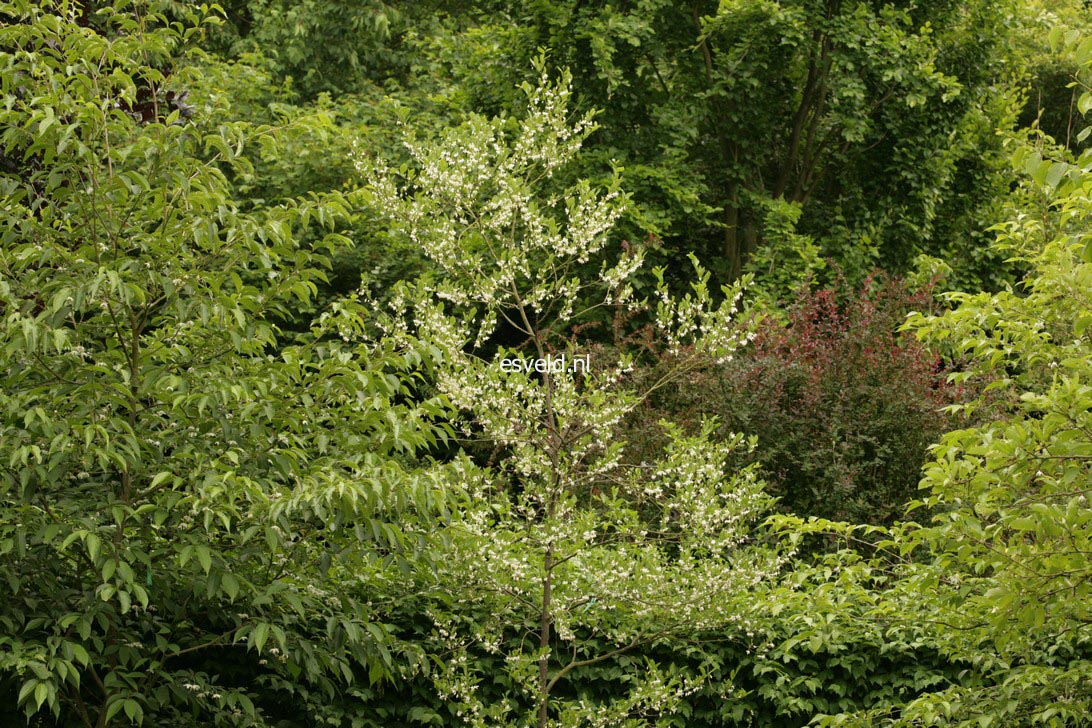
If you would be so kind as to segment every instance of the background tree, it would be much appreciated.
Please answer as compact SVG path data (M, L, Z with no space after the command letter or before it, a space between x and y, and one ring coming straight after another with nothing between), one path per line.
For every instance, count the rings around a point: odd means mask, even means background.
M880 2L677 3L561 2L531 4L491 3L482 27L506 40L487 53L507 59L507 68L521 68L517 61L546 47L553 62L573 69L579 108L602 108L601 131L585 153L586 175L605 168L608 159L620 162L640 213L622 224L657 231L671 251L693 244L718 276L738 277L747 258L773 244L775 257L791 257L784 235L768 235L784 204L797 207L797 231L814 237L824 256L835 258L856 283L877 264L904 273L920 251L963 258L984 241L965 237L989 225L986 214L1010 182L995 130L1012 126L1018 107L1005 42L1017 10L1001 2L938 3L913 9ZM482 90L478 102L491 111L497 107L496 84L481 84L478 68L492 74L497 64L478 55L465 62L475 34L450 36L452 71L462 88Z
M403 18L396 4L376 0L352 0L348 2L328 2L324 0L230 0L222 5L227 23L209 38L209 47L229 56L240 56L258 51L279 80L286 81L307 100L312 100L320 93L353 93L385 78L399 76L405 69L405 60L397 46Z

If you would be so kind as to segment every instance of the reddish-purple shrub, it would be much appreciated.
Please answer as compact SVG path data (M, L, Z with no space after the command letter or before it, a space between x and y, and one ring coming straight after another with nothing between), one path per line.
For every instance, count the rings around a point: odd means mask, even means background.
M785 511L865 523L887 523L899 515L907 501L915 496L926 448L953 424L941 408L959 395L947 383L937 359L911 336L897 332L908 311L930 306L931 292L910 293L899 280L873 275L856 291L843 285L813 291L804 290L782 319L767 317L752 345L729 363L694 374L689 380L649 403L651 409L696 420L705 415L717 415L726 431L758 435L758 449L743 460L759 460L771 489ZM657 419L653 411L645 419Z

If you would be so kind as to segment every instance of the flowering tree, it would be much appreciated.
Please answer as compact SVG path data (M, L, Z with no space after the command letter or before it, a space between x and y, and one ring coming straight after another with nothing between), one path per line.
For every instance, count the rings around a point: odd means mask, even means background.
M436 676L437 687L471 724L612 725L639 714L647 720L664 713L701 678L673 674L648 661L640 676L624 671L612 699L589 696L567 678L667 638L717 629L745 629L753 609L755 591L780 570L784 551L754 543L754 521L771 503L752 469L725 478L725 459L742 437L714 444L711 421L692 434L665 423L669 444L658 462L629 462L617 428L645 395L706 362L726 359L750 337L749 327L733 323L740 289L726 289L723 304L712 305L707 275L696 263L697 281L680 301L668 294L661 270L652 326L678 360L677 368L641 391L631 386L632 357L622 354L607 360L583 358L572 333L604 309L635 312L652 306L636 300L628 282L644 261L640 250L625 250L616 261L608 251L609 233L626 200L613 183L598 191L586 179L565 185L562 170L594 127L591 118L568 119L569 78L551 84L544 75L538 87L526 87L530 103L522 120L472 118L434 143L409 142L417 169L400 173L370 168L369 200L406 236L421 246L442 271L438 281L398 291L383 324L390 335L429 346L435 355L437 388L465 415L463 434L493 443L499 456L485 469L462 461L469 510L449 537L449 552L429 577L442 595L428 606L438 650L453 655ZM503 654L501 673L487 684L475 656ZM517 349L492 345L502 334L525 341ZM497 699L482 697L497 685L505 686Z

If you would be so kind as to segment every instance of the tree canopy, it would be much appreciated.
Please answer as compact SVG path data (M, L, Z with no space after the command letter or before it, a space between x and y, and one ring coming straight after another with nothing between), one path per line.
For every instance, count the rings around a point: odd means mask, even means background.
M1092 707L1088 635L1092 379L1092 175L1082 114L1092 107L1087 9L1067 0L695 2L563 0L433 3L236 0L219 6L160 0L13 0L0 3L0 578L0 723L45 726L590 726L818 725L1083 726Z

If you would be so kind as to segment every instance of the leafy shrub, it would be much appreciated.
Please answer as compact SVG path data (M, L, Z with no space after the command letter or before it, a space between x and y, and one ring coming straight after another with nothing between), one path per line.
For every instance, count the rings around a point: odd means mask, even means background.
M748 624L666 637L597 663L574 669L557 691L566 701L605 705L629 691L651 663L663 673L693 684L670 711L646 713L644 726L801 726L820 716L856 710L885 709L950 685L970 684L983 673L968 661L946 655L941 648L947 636L946 627L925 620L907 621L876 618L882 605L878 596L889 584L883 573L843 553L823 555L813 566L798 568L785 585L763 584L746 597L761 606ZM401 681L361 689L363 726L427 724L437 726L465 725L456 704L439 693L428 673L420 672ZM518 702L529 713L526 697L505 676L505 655L525 650L526 628L514 622L507 629L498 652L479 642L464 652L467 673L491 677L479 682L478 698L486 705ZM422 599L400 604L401 613L389 615L390 622L408 626L404 639L424 644L437 639L435 628L425 614L433 609ZM464 630L478 629L492 620L479 607L451 600ZM586 650L606 654L612 644L601 635L584 630L577 635ZM785 522L795 529L795 518Z
M931 291L910 292L900 280L871 275L857 291L840 282L821 290L804 290L782 319L768 316L760 326L752 346L730 362L694 375L686 385L650 401L648 408L680 414L695 423L708 414L719 416L724 431L757 435L759 445L736 466L757 460L763 465L764 477L785 510L799 514L872 523L889 523L915 493L926 449L947 427L950 417L939 411L959 393L945 382L945 373L938 359L913 339L898 333L900 325L909 311L929 307ZM645 422L658 419L646 411Z
M109 726L218 726L327 725L328 706L358 683L388 678L425 660L412 646L398 647L367 601L347 592L392 565L418 509L445 502L413 463L413 453L434 445L437 436L418 402L404 403L407 357L361 340L362 305L339 299L307 332L286 343L281 324L313 300L334 252L347 246L343 236L329 232L349 216L343 195L323 194L262 207L239 202L228 181L249 172L252 150L278 152L280 129L218 119L198 93L189 106L179 102L196 71L188 62L188 45L210 19L199 6L179 23L123 0L89 11L95 30L84 23L83 4L24 0L0 5L0 88L6 99L0 118L0 551L0 725Z

